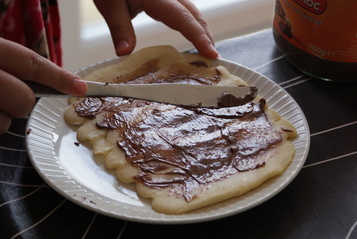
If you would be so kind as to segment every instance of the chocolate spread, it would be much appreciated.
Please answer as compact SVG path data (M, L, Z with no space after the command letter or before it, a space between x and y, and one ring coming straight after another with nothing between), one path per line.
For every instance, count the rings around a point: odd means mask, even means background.
M141 100L112 97L104 97L100 98L86 98L82 101L75 104L75 109L78 115L91 118L97 117L96 123L98 127L118 131L118 145L125 153L127 162L138 169L139 174L134 179L151 188L163 188L170 187L172 194L183 196L187 201L191 201L202 189L210 183L225 179L237 173L255 169L265 165L267 158L263 155L282 140L280 133L273 129L264 112L264 99L257 103L250 102L244 105L218 109L200 108L187 108L166 104Z
M237 98L228 94L223 94L218 100L222 107L217 109L194 107L184 107L142 100L121 98L117 97L87 98L80 102L74 104L77 114L84 117L96 118L96 127L114 130L118 133L118 146L124 151L127 162L138 169L138 174L134 179L150 188L170 188L171 193L182 196L189 202L211 183L225 179L237 173L255 169L265 165L267 158L266 153L282 140L280 133L274 130L268 121L264 109L265 101L261 100L258 104L252 102L256 95L256 89L252 88L252 92L244 98ZM216 68L209 69L207 63L200 61L195 61L188 63L199 68L208 68L204 73L197 73L177 64L168 69L158 69L156 61L150 61L141 71L133 73L130 80L122 82L119 76L116 80L117 83L178 83L211 85L219 83L222 73Z
M258 91L259 90L255 87L250 87L251 92L247 94L243 97L237 97L227 92L223 92L221 96L218 99L217 105L220 107L227 107L243 105L254 100L256 98Z
M188 65L196 66L198 68L206 68L206 71L203 73L199 71L196 72L191 70L185 65L179 63L170 65L169 67L163 67L162 69L158 66L159 62L154 60L147 63L147 64L136 71L134 71L124 82L119 75L113 82L115 83L130 84L137 84L160 83L170 83L193 84L203 84L208 85L215 84L219 82L221 78L221 72L216 68L208 68L207 62L201 61L194 61L189 63Z

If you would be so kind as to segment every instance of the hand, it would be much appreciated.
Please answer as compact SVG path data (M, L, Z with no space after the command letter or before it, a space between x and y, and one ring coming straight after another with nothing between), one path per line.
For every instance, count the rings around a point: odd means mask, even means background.
M32 51L16 43L0 38L0 134L4 133L9 128L12 118L18 118L28 114L31 110L35 102L34 94L28 86L20 79L37 82L54 88L64 93L75 95L84 95L87 90L87 86L85 82L79 79L79 77L70 72L68 72Z
M158 21L161 21L169 27L182 33L196 48L203 56L210 58L216 58L219 56L214 46L214 41L206 22L197 8L190 0L94 0L94 2L106 21L110 30L117 55L123 55L131 53L135 47L136 41L134 30L131 21L136 15L142 11L145 11L149 16Z

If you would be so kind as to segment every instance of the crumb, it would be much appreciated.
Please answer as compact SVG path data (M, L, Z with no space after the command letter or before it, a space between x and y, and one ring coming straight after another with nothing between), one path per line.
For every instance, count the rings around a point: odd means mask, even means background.
M30 128L26 131L26 135L29 135L31 133L32 129Z
M96 203L91 200L87 199L89 198L83 197L82 196L82 200L85 201L86 201L92 204L96 205Z
M198 67L204 67L208 68L208 66L206 62L202 61L194 61L189 63L192 65L194 65Z
M285 132L293 132L293 130L287 129L281 127L281 129Z

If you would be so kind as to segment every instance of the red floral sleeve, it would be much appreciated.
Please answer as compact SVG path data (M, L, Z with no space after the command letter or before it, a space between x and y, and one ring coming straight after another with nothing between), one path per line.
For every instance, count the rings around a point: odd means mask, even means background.
M57 0L0 0L0 37L19 43L31 49L41 55L49 59L58 65L62 67L62 57L61 38L60 21L58 9Z

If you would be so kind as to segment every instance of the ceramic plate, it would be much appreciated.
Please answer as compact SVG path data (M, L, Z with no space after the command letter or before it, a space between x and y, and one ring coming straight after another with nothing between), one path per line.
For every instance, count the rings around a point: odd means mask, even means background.
M133 185L124 185L117 180L113 171L108 170L103 167L103 159L95 157L86 145L78 144L75 131L64 122L63 114L67 104L67 98L41 98L36 105L28 121L27 147L30 160L42 178L54 189L68 199L81 206L98 213L120 219L140 222L162 224L172 224L201 222L225 217L245 211L262 203L274 196L288 185L300 171L306 159L308 153L310 142L309 128L304 114L293 98L283 89L272 81L252 70L238 64L224 60L217 60L217 64L224 65L231 73L240 77L250 85L258 87L260 95L267 99L267 103L283 117L288 120L296 127L299 136L294 142L296 149L296 154L291 164L282 175L269 180L259 187L241 196L197 210L180 215L169 215L158 213L151 208L149 200L141 198L136 194ZM121 59L115 58L82 69L77 74L82 77L95 70L107 65L113 64Z

